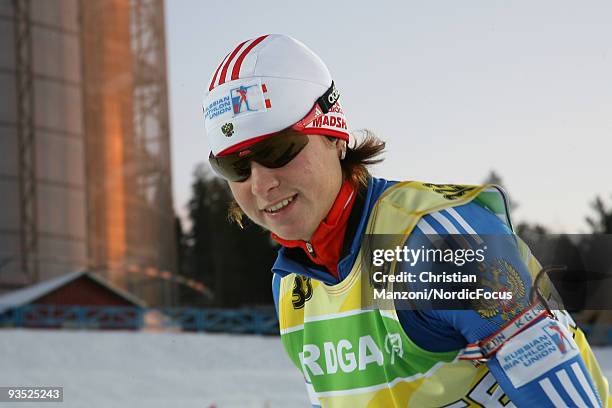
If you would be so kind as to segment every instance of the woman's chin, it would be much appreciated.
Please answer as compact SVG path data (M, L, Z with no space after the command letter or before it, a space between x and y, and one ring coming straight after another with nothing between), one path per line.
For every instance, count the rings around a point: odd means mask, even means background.
M296 240L300 240L299 235L295 233L278 230L280 231L274 232L276 235L284 240L291 241Z
M281 238L285 240L291 241L296 240L301 240L308 241L307 236L303 229L299 228L293 228L288 226L286 227L280 227L272 229L271 230L274 234Z

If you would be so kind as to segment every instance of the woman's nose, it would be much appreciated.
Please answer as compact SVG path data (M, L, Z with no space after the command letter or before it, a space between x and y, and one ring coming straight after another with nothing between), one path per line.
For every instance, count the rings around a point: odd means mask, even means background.
M267 168L255 162L251 162L251 175L250 177L252 193L255 195L264 196L280 184L277 175L278 169Z

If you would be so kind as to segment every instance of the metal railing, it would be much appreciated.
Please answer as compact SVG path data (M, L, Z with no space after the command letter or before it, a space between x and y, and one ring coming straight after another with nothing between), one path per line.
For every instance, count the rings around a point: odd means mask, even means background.
M173 308L144 308L124 306L82 306L38 305L34 304L8 309L0 314L0 327L102 329L128 329L137 330L150 328L157 329L175 329L190 331L267 334L279 334L278 322L275 310L271 308L227 309Z
M148 308L117 306L73 306L51 305L28 305L5 310L0 313L0 327L39 328L116 329L143 330L141 329L176 330L200 332L212 332L278 335L279 327L275 308L227 309L201 308ZM612 327L580 325L586 336L596 345L612 345Z

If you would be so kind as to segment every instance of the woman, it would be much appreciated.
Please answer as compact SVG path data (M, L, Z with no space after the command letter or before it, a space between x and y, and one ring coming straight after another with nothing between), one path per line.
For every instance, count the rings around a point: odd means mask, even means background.
M267 230L281 246L273 270L273 293L279 317L282 341L291 359L303 373L313 406L433 407L507 406L570 406L603 406L609 391L585 338L566 312L550 312L540 304L529 302L530 279L541 268L528 252L512 246L497 251L504 266L496 269L497 281L514 282L521 301L489 303L486 310L450 310L403 308L393 302L380 309L366 294L377 288L371 277L362 279L372 252L369 238L387 234L414 254L431 236L446 237L457 234L513 236L502 192L490 186L462 186L407 182L399 183L371 177L365 166L377 162L385 144L370 135L354 148L348 148L349 134L338 91L325 64L305 45L286 35L267 35L241 43L224 58L213 75L204 102L205 127L212 147L209 161L217 173L227 179L237 204L231 211L231 217L240 223L243 215Z

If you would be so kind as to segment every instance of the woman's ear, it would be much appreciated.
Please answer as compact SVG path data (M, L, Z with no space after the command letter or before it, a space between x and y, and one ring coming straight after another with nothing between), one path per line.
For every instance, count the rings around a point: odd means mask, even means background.
M346 155L347 143L345 140L340 139L336 139L335 141L336 145L336 150L338 154L339 159L342 160L344 159Z

